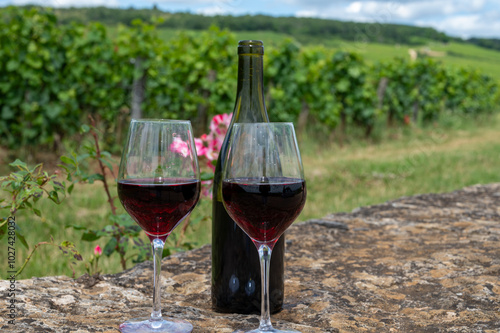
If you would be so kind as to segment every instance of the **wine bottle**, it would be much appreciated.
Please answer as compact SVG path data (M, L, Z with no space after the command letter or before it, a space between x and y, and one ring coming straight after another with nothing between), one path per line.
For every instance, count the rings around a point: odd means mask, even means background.
M214 175L213 192L212 225L212 273L211 296L213 308L218 312L247 313L260 313L261 299L261 283L260 264L256 248L251 240L229 216L223 206L221 188L222 182L221 173L227 152L228 140L234 123L253 122L269 122L264 100L263 77L263 59L264 49L262 41L250 40L243 40L238 43L238 75L236 101L231 122L219 154ZM284 289L284 234L274 247L271 259L270 284L270 310L274 313L280 311L283 303Z

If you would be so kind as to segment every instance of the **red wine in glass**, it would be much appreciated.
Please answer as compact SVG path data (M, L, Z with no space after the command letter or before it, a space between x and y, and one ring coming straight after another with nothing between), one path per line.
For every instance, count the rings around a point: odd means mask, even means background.
M223 199L230 215L235 217L238 224L248 235L252 239L260 243L267 244L275 243L281 234L285 231L301 212L306 200L306 189L304 180L284 177L273 177L265 178L257 177L249 178L244 178L229 179L223 181L222 190Z
M136 179L122 180L118 182L118 193L121 203L134 220L138 223L152 241L155 238L159 238L164 241L172 231L191 211L194 207L198 199L200 191L200 181L196 179L182 178L173 178L161 183L155 183L155 179Z

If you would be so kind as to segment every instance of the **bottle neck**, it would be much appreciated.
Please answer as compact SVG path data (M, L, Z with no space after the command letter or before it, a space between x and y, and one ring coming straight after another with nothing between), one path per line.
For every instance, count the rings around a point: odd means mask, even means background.
M239 55L237 90L236 102L233 117L233 122L265 122L269 121L265 105L263 83L263 58L262 54L258 54L244 53Z

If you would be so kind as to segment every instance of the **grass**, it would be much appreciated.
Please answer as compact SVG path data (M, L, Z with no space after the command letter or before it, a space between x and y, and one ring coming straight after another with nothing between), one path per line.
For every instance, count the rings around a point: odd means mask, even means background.
M317 218L332 212L349 211L357 207L381 203L395 198L423 193L452 191L468 185L500 182L500 165L499 116L494 122L484 123L477 127L466 123L457 129L446 129L438 128L414 129L410 134L400 130L389 131L379 144L351 143L343 147L333 146L315 150L306 149L304 155L304 165L308 189L308 201L301 216L301 220Z
M356 207L375 204L400 197L423 193L450 191L474 184L500 182L500 143L498 134L500 130L500 114L478 121L449 118L438 125L425 128L397 128L380 131L375 142L369 142L351 134L343 146L330 142L323 142L315 136L304 136L300 143L308 189L308 200L298 222L314 218L321 218L331 213L352 211ZM100 229L107 224L106 217L110 212L101 183L90 185L78 185L71 196L60 206L42 200L38 203L46 222L31 214L21 213L15 218L31 245L49 240L52 235L57 242L66 240L73 241L85 259L75 266L77 277L85 272L84 262L88 261L96 244L104 246L104 240L89 242L80 241L82 232L64 226L74 224ZM38 250L20 278L49 275L71 275L71 270L57 248L46 246ZM191 242L197 247L211 242L210 218L211 202L204 198L194 210L192 220L205 217L201 222L188 228L185 241ZM121 271L118 256L102 257L99 264L105 274ZM27 253L20 244L16 243L16 267L20 267ZM0 251L0 261L7 263L7 251ZM180 226L173 233L172 244L180 234ZM116 196L116 186L112 186L112 192ZM1 240L6 247L7 238ZM2 278L6 278L4 269Z

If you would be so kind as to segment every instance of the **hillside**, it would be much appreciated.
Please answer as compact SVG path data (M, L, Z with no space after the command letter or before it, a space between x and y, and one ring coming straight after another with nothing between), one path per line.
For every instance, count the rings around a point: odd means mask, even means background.
M461 42L500 51L500 39L489 38L471 38L467 40L449 36L432 28L407 25L384 23L365 23L316 18L298 17L277 17L265 15L245 15L241 16L223 15L208 16L186 12L175 13L165 12L156 8L150 9L140 9L130 8L126 9L102 7L69 7L54 9L60 23L65 24L73 22L85 23L97 21L109 26L115 26L119 24L130 25L137 19L144 21L149 21L153 18L159 18L161 23L157 24L159 28L191 30L205 30L213 25L236 32L252 31L250 32L263 31L289 35L303 44L327 44L334 40L339 40L360 43L402 44L414 46L424 45L430 42L446 43L451 42ZM29 5L24 7L33 7Z
M276 17L264 15L251 15L237 16L225 15L207 16L189 13L174 13L164 12L157 9L124 9L101 7L92 7L74 8L55 8L59 21L63 24L74 22L86 23L93 21L97 21L107 25L115 25L120 24L131 25L136 18L147 22L153 17L160 17L163 21L158 27L194 30L204 30L213 25L233 31L271 31L293 35L298 41L317 42L334 38L339 38L345 40L356 41L360 40L383 43L403 43L413 45L417 45L430 40L442 42L456 40L432 28L410 26L406 25L371 23L359 23L317 18L293 17Z
M61 23L77 22L84 23L92 21L98 21L107 25L114 25L121 24L130 25L136 18L147 22L153 17L159 17L164 21L158 26L164 28L195 30L204 30L213 25L233 31L267 31L291 35L297 40L303 43L322 43L331 39L339 39L347 41L392 44L421 45L430 42L465 42L486 48L500 50L500 40L496 39L472 38L465 41L459 38L449 36L432 28L397 24L381 23L366 23L352 22L328 19L297 17L276 17L264 15L251 15L237 16L225 15L207 16L189 13L170 13L155 9L124 9L101 7L87 7L85 8L59 8L55 10Z

